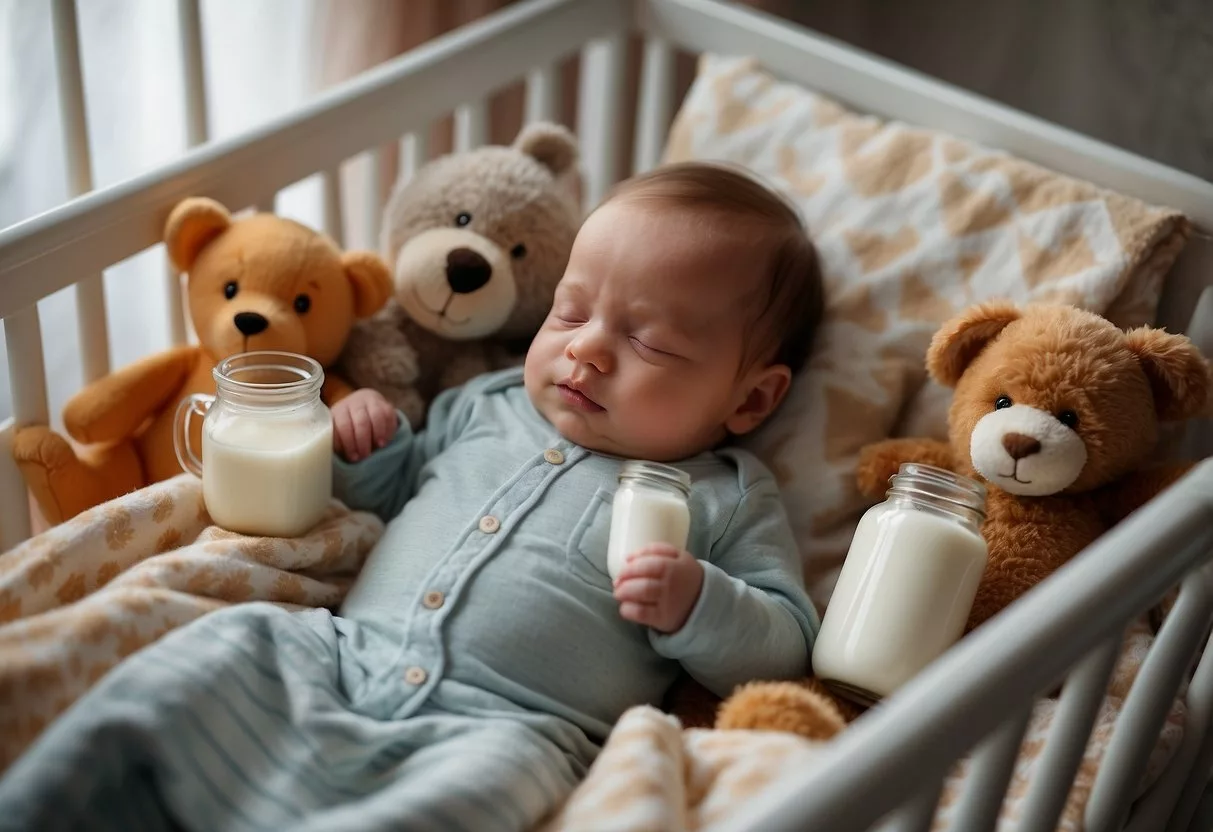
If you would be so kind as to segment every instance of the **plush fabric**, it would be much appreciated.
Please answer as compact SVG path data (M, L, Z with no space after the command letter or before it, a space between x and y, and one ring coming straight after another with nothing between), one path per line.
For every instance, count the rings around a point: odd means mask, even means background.
M235 219L224 206L207 197L190 197L177 204L166 219L163 241L174 267L188 274L187 290L190 319L199 343L165 350L126 365L82 388L67 402L63 414L67 438L42 425L21 426L14 437L13 455L45 520L58 524L97 504L182 473L175 450L175 414L179 401L193 394L215 395L214 366L232 355L249 350L281 350L311 356L324 368L332 368L356 320L372 315L386 303L391 287L388 267L374 252L342 251L328 237L291 220L263 213ZM330 369L321 395L332 405L351 388ZM194 448L199 448L200 429L193 431Z
M869 502L854 487L859 448L892 435L945 437L949 390L927 380L924 361L929 339L942 322L970 304L988 300L1068 302L1104 315L1122 328L1152 322L1160 281L1187 239L1188 225L1178 212L1146 205L938 132L856 114L824 96L774 78L751 59L704 56L697 77L672 126L665 160L714 159L742 164L794 199L820 248L827 287L826 318L812 359L778 414L746 443L775 469L794 521L815 602L824 609L859 516Z
M180 626L223 606L263 600L292 609L339 606L369 551L382 534L384 524L371 514L350 511L335 500L324 518L307 534L292 540L237 535L214 526L204 506L200 480L183 473L95 507L27 541L0 557L0 772L4 771L44 729L121 660Z

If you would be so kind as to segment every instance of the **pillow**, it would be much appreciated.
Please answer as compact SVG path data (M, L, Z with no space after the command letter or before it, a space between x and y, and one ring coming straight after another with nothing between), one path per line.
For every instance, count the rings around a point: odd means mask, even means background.
M857 457L862 446L895 435L946 437L946 412L951 392L927 382L924 364L929 338L945 319L972 303L995 299L1068 302L1104 315L1125 328L1153 321L1162 279L1186 241L1190 226L1179 212L1151 206L939 132L858 114L821 95L774 78L753 59L705 55L671 128L664 161L715 160L742 165L796 202L820 250L826 285L826 315L808 366L775 416L744 443L771 466L782 487L805 561L806 578L815 603L823 610L865 504L853 484Z

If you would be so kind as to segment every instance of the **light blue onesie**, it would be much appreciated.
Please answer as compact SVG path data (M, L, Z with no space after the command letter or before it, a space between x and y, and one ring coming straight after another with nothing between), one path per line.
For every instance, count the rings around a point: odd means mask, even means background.
M681 666L720 696L747 680L803 677L819 621L805 590L790 527L771 474L744 451L722 449L679 463L692 477L690 551L703 562L705 577L700 597L683 629L668 636L621 619L605 567L611 500L621 460L588 452L562 439L529 402L518 369L483 376L434 400L425 430L413 436L405 422L392 442L358 465L335 460L336 493L348 504L390 521L340 610L292 613L262 602L225 608L178 629L119 665L56 721L0 781L0 829L175 828L172 821L199 830L528 829L560 804L580 780L621 712L640 703L659 704Z

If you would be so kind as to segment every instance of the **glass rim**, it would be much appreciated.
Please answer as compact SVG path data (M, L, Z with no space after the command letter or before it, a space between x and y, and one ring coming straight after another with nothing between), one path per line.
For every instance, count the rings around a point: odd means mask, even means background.
M663 463L645 460L632 460L627 462L621 467L618 477L620 481L629 478L670 485L688 495L692 479L689 473L677 467Z
M294 392L323 382L324 372L318 361L306 355L279 350L258 350L238 353L229 356L216 364L212 372L217 384L251 393ZM257 382L240 380L232 375L235 373L252 370L273 370L297 374L297 378L279 382Z

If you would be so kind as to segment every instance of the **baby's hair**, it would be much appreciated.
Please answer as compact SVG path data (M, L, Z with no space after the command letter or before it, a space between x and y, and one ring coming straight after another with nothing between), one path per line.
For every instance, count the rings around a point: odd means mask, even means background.
M768 291L759 314L751 323L771 335L747 338L746 363L768 356L773 363L786 365L796 374L806 361L823 314L823 283L818 253L797 210L791 203L742 169L717 162L686 162L665 165L618 183L604 201L624 200L655 203L682 208L728 222L732 228L758 228L755 246L769 252L760 272Z

